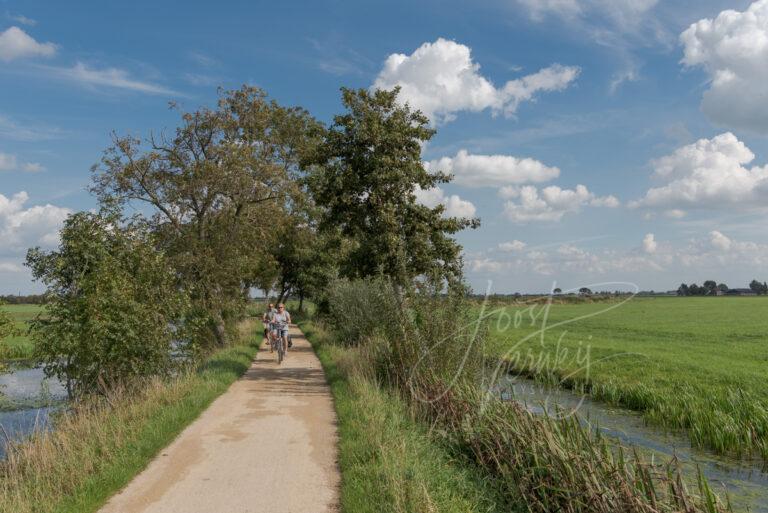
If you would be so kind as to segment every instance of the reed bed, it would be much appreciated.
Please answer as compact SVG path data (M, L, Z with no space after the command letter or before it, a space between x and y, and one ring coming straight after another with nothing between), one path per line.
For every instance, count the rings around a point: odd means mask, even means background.
M636 451L611 445L597 433L583 428L574 417L558 419L535 416L515 403L488 400L483 393L471 388L446 388L441 384L435 384L432 389L435 400L421 403L424 417L442 427L444 435L464 451L474 463L488 470L502 482L511 502L524 505L527 511L544 513L554 511L569 513L586 512L605 513L720 512L729 510L712 492L702 479L695 494L686 486L674 461L659 465L645 462Z

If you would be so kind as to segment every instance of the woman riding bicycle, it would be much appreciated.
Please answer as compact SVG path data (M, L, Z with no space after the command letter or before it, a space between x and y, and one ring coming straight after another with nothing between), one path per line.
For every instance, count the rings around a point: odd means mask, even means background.
M287 353L288 346L288 329L291 322L291 317L284 304L280 303L275 314L272 317L272 325L274 326L277 342L283 344L284 353Z

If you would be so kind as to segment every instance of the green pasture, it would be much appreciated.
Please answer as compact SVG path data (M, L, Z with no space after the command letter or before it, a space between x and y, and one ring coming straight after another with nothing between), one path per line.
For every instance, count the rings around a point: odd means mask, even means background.
M633 298L627 301L585 302L575 304L487 305L485 312L489 321L491 354L503 357L515 370L571 388L582 388L599 399L642 411L649 422L662 426L688 430L694 443L722 452L739 455L758 454L768 460L768 297L713 297L669 298Z
M4 305L0 306L3 310L7 311L15 322L21 333L21 336L11 337L0 342L0 359L17 359L30 358L32 351L32 343L27 334L29 323L32 320L42 311L43 307L39 305L22 304L20 305Z

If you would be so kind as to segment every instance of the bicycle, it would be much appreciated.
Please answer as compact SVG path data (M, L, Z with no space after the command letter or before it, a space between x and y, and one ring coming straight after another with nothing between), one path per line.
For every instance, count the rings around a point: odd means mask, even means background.
M284 358L285 354L285 349L282 338L277 337L279 338L275 338L276 347L277 353L278 364L281 364Z
M285 356L285 350L284 346L283 341L279 336L279 330L275 329L270 329L269 335L269 341L272 352L277 351L277 356L278 364L281 364Z
M278 328L273 332L275 335L273 340L276 348L278 352L278 363L282 363L282 361L285 357L287 349L285 342L282 336L284 330L286 333L286 337L288 340L288 347L292 346L291 336L287 332L287 328L283 329Z

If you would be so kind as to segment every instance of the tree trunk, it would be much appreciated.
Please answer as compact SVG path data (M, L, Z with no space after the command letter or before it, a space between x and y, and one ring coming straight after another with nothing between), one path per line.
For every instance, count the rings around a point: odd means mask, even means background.
M217 347L222 347L226 345L226 329L224 320L223 315L219 312L217 312L214 317L213 322L214 334L216 341Z
M303 312L303 304L304 296L303 291L300 291L299 294L299 303L298 310L299 312Z
M282 286L281 291L277 301L278 304L283 303L285 299L289 294L291 289L288 287Z

